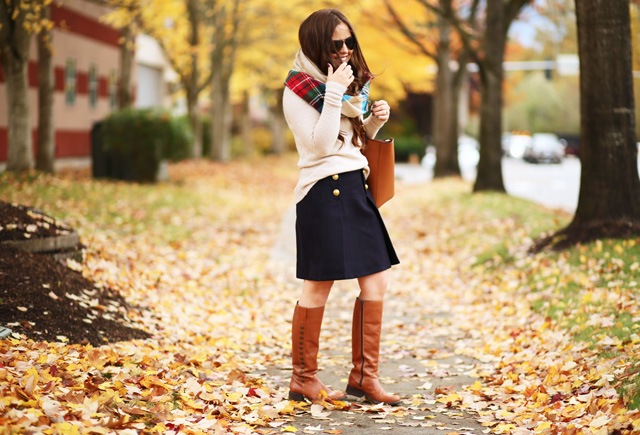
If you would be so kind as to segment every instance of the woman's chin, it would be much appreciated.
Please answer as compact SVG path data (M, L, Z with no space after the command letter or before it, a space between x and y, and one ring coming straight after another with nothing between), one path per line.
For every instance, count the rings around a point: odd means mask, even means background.
M335 71L340 65L344 63L342 59L340 58L332 58L332 65ZM351 57L347 57L346 60L347 63L349 63L351 59Z

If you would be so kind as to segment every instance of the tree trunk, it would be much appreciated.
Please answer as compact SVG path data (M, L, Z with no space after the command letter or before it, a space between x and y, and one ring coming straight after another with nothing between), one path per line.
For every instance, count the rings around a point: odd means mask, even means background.
M454 118L453 74L450 65L451 58L450 41L450 24L444 17L438 17L439 31L439 40L436 60L438 68L436 79L436 92L434 97L433 124L433 142L436 149L436 162L434 170L434 178L455 175L460 175L457 159L457 136L452 138ZM441 1L442 7L446 7L447 1Z
M194 142L192 152L192 157L197 158L202 158L202 120L200 116L198 104L200 77L198 53L197 50L200 44L200 26L202 14L197 0L187 0L186 5L189 17L190 28L191 68L188 81L186 88L188 113L190 123L194 136Z
M54 173L54 164L55 144L53 111L55 84L52 56L52 35L50 30L45 26L38 35L38 132L36 162L36 169L46 172ZM50 5L44 11L44 18L48 20L50 16Z
M628 229L640 230L640 181L638 171L631 57L629 0L581 0L576 2L580 64L581 126L581 182L577 209L570 228L590 228L594 231L606 233L608 227L626 236Z
M33 150L28 95L27 62L23 62L14 58L13 60L3 62L3 67L6 79L6 87L8 106L8 150L7 171L23 171L33 169L34 165L33 156ZM14 56L5 55L3 50L3 58L9 58Z
M271 127L273 143L273 152L278 155L283 154L286 148L285 132L286 130L286 121L284 117L283 106L283 96L284 88L281 88L275 91L276 96L275 100L275 104L272 108L271 113Z
M473 188L474 192L487 190L505 192L503 181L501 161L502 157L501 141L502 129L502 98L503 62L506 40L505 12L502 0L488 0L486 12L485 57L480 69L481 93L482 97L480 111L480 155L476 180Z
M576 11L580 65L581 161L581 175L578 205L573 219L569 226L550 236L536 242L532 250L536 252L550 245L554 249L562 249L580 242L587 242L604 237L625 238L640 235L640 180L637 166L638 154L636 142L631 51L629 0L576 0Z
M120 47L120 72L118 92L118 108L120 110L131 107L133 104L131 85L135 51L135 33L132 28L133 24L134 23L121 29L122 35L121 34L122 41Z
M241 117L240 122L240 134L241 136L243 153L245 157L250 157L253 153L254 149L252 135L252 129L250 113L249 97L249 93L245 90L243 94L242 107Z
M28 97L27 62L17 59L3 49L2 55L3 59L3 68L5 73L8 108L8 154L7 171L23 171L33 169L34 166L29 104Z
M214 70L212 78L212 92L211 125L212 129L210 153L210 157L214 160L225 162L230 160L231 156L231 133L230 128L232 120L232 116L230 108L228 82L226 84L223 76L220 65L213 65Z
M212 18L215 29L213 39L214 47L211 60L212 76L211 80L212 94L212 133L211 156L214 160L223 161L229 161L231 157L232 119L232 108L230 98L230 81L234 70L235 56L239 37L239 27L241 18L240 7L240 0L234 0L230 14L223 5ZM230 28L227 27L230 22Z
M450 153L448 166L452 176L461 176L460 167L458 157L458 141L460 133L460 102L462 89L467 77L466 69L467 61L464 55L458 58L458 70L453 74L451 98L452 97L450 121L449 125L450 131L448 137L450 142L448 146Z
M466 55L461 55L458 60L458 70L454 75L452 88L453 100L451 129L452 129L451 137L453 137L455 141L455 167L451 166L459 172L460 170L458 162L457 143L459 136L461 132L460 127L460 118L461 114L460 109L461 109L460 105L462 96L462 92L468 79L468 74L466 70L468 61Z
M11 171L23 171L33 169L34 164L28 93L28 71L30 35L24 27L24 22L27 11L19 8L16 4L12 4L2 1L0 5L0 58L5 75L6 85L8 116L8 157L6 170Z
M190 86L187 90L187 105L189 121L194 137L194 141L192 151L192 158L201 158L203 149L202 142L202 119L199 112L198 97L191 92Z

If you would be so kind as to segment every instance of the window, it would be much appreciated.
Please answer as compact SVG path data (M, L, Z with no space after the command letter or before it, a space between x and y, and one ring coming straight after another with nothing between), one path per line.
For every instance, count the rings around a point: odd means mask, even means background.
M91 108L95 108L97 106L98 98L98 94L99 88L97 66L94 64L92 64L89 69L89 81L88 85L89 97L89 104Z
M76 63L75 59L68 59L67 61L65 75L65 91L66 101L67 105L73 106L75 104L76 96L77 85L76 76Z
M116 70L111 70L109 74L108 86L109 100L109 106L112 110L116 108L116 92L117 88L116 77Z

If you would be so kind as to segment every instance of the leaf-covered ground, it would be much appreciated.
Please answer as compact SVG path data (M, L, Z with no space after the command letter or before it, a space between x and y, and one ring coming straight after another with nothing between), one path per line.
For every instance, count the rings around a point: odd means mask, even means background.
M527 254L533 238L566 222L569 217L514 198L491 194L471 195L469 184L451 180L416 186L398 185L396 199L381 209L402 262L394 268L386 302L382 360L387 364L408 359L416 363L383 372L386 388L392 391L398 371L419 382L420 387L406 396L402 406L394 409L341 402L312 406L287 401L287 377L276 374L289 365L291 312L299 291L287 253L292 241L282 218L291 223L292 190L296 179L295 156L224 164L187 162L171 166L171 182L153 186L91 180L85 172L52 176L1 176L1 199L38 208L77 229L87 249L81 272L87 279L117 292L140 311L127 313L133 325L151 335L148 339L127 341L101 346L34 341L18 335L0 342L0 433L120 434L281 433L351 433L356 425L340 417L355 415L373 420L380 431L413 428L423 434L433 413L474 416L485 428L436 426L444 433L587 434L640 433L640 411L636 411L640 346L638 334L640 240L602 241L563 253ZM358 291L353 283L340 283L330 298L321 347L320 366L326 371L348 373L349 307ZM463 372L471 381L463 385L446 386L453 372ZM436 337L445 347L434 347Z

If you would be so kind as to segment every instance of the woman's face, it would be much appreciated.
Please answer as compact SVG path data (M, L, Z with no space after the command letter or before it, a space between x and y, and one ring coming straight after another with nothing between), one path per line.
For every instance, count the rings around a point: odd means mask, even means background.
M340 23L335 29L332 38L332 44L340 44L340 41L342 41L342 45L340 49L336 52L335 48L332 47L332 57L334 60L334 67L338 66L342 63L347 62L350 60L353 50L348 48L345 42L348 39L352 37L351 33L348 26L344 23Z

